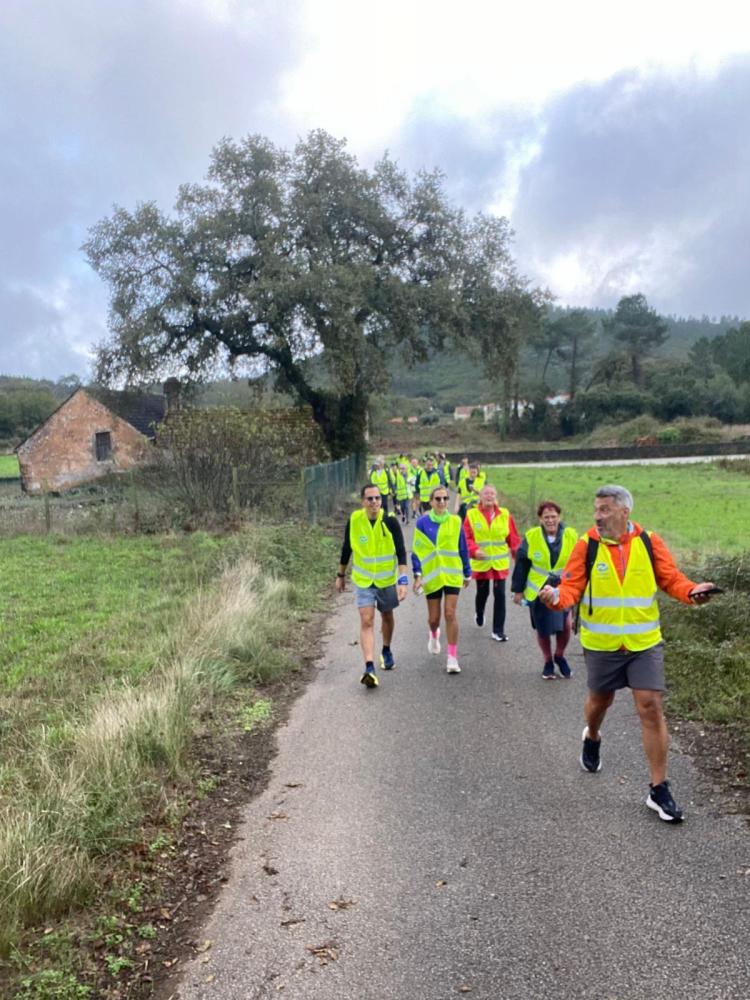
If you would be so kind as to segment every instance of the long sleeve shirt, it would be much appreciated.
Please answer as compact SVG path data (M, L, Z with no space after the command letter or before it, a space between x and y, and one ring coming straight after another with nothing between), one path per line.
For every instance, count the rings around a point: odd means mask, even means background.
M512 593L523 593L525 589L532 563L528 556L528 539L524 537L515 555L515 564L510 589ZM545 532L544 538L550 553L550 565L554 566L559 557L562 546L565 525L560 521L555 538L551 541Z
M521 540L512 517L509 513L509 529L505 539L512 555L515 559ZM476 541L471 523L468 517L464 520L464 529L470 558L475 558L477 549L482 546ZM478 572L474 574L475 579L481 580L486 579L505 579L509 574L509 570L501 570L491 569L484 572ZM480 506L476 508L482 514L489 526L500 513L500 507L496 505L491 509L486 509Z
M416 523L415 529L423 532L433 544L436 544L438 531L440 526L438 522L434 521L428 513L419 518ZM459 534L459 552L462 562L464 579L471 579L471 569L468 549L463 527ZM414 552L411 553L412 569L415 577L422 574L421 562Z
M399 567L407 565L407 554L402 531L397 518L392 515L384 515L383 520L384 526L392 533L396 551L397 563ZM350 522L351 518L348 518L346 525L340 559L340 564L343 568L347 566L351 557L352 551L350 539Z
M688 595L697 585L679 570L665 542L655 532L649 532L654 560L654 570L657 586L670 596L686 604L692 603ZM570 607L580 600L588 583L586 568L587 541L582 537L576 544L565 567L559 589L559 603L553 607L560 610ZM630 523L626 532L618 540L601 539L596 528L590 528L587 535L600 540L600 544L606 545L621 582L624 578L630 552L631 540L643 531L637 523Z

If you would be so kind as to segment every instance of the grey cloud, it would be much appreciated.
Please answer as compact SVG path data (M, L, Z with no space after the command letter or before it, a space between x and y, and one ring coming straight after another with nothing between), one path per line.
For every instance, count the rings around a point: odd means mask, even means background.
M103 4L98 0L80 0L66 5L50 0L29 4L11 0L0 7L0 90L10 97L0 111L0 308L5 319L0 337L0 371L56 377L74 369L85 375L75 331L93 322L90 341L102 337L101 291L83 270L79 247L89 227L118 203L132 207L136 201L155 199L169 208L181 182L200 179L205 172L211 147L224 135L241 136L251 132L284 132L274 107L283 73L297 60L302 39L295 21L299 3L277 4L270 0L229 4L227 19L209 16L197 0L131 0L126 4ZM61 347L59 353L38 349L42 330Z
M478 122L448 121L413 113L393 146L395 156L408 167L441 165L452 196L472 210L490 205L517 180L511 222L516 233L516 253L521 270L537 281L544 265L561 255L577 253L594 262L606 260L609 267L590 305L610 306L630 290L627 282L637 273L643 291L661 311L683 314L750 314L750 288L746 273L746 248L750 240L750 135L746 127L750 93L750 57L737 57L709 79L696 73L621 73L601 83L577 86L535 112L502 112ZM525 164L514 179L513 165L518 156Z
M612 305L614 280L619 269L643 274L643 290L662 311L699 314L750 313L750 291L742 261L750 236L750 137L745 126L750 95L750 58L736 58L710 79L691 72L679 75L623 73L602 84L578 87L547 107L544 139L539 156L524 170L513 220L519 234L519 252L540 260L573 251L604 255L617 261L593 304ZM669 282L670 259L654 260L654 246L672 240L674 280Z

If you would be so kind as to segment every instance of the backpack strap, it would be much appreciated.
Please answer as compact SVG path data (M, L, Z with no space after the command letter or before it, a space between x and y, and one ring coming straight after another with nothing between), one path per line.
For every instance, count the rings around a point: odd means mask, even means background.
M599 540L589 536L587 543L587 549L585 563L585 569L587 584L589 604L589 615L591 615L593 610L592 601L592 591L591 574L597 555ZM638 537L640 537L648 554L652 567L655 573L655 563L652 542L649 534L644 528ZM574 631L578 634L580 619L580 601L576 608L576 612L574 622Z

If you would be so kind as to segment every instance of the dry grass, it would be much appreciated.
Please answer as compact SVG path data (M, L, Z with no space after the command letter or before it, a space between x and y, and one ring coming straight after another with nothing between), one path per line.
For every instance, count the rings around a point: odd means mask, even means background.
M22 926L55 916L87 897L97 876L96 859L126 839L147 803L156 808L168 782L180 773L200 714L215 695L240 677L268 676L283 665L271 635L282 629L294 588L287 582L262 574L256 561L246 560L226 569L215 589L201 591L189 607L182 627L174 635L168 657L142 684L112 687L81 722L68 728L63 739L38 739L31 745L16 748L24 755L24 769L4 769L0 810L0 947L7 951Z

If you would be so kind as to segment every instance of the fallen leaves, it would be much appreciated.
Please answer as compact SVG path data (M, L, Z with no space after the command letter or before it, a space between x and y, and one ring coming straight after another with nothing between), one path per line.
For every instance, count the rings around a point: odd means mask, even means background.
M356 900L348 900L340 897L339 899L329 902L328 906L332 911L345 910L355 905L356 905Z
M338 945L334 940L330 940L318 945L310 945L306 946L306 950L316 958L321 966L327 965L329 961L336 961L338 958Z
M279 810L273 812L267 816L267 819L272 820L285 820L289 818L287 813L283 811Z

